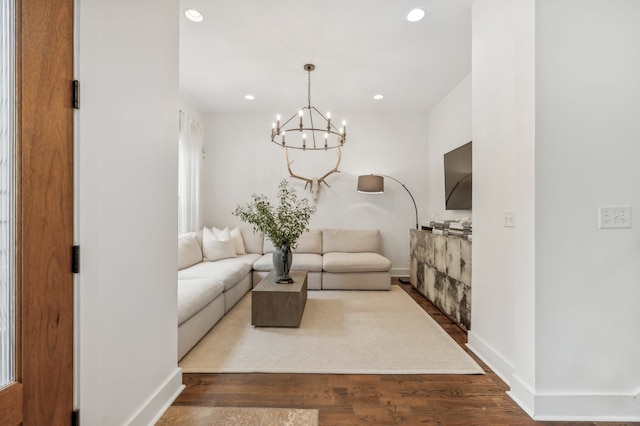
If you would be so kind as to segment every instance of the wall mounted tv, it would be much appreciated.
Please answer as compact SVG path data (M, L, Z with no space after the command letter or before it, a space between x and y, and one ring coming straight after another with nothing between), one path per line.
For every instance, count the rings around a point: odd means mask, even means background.
M470 210L472 207L472 141L465 144L449 152L444 154L445 203L447 210Z

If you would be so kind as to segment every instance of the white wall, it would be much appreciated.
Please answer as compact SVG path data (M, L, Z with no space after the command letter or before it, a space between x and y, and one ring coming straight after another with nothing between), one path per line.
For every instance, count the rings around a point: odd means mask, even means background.
M469 335L469 346L491 366L513 389L521 380L529 388L535 387L534 338L532 310L533 296L523 300L517 295L521 292L533 293L533 275L528 276L518 273L517 265L527 271L532 271L534 261L530 247L533 243L533 186L524 181L527 172L533 177L533 133L522 128L518 122L533 108L532 99L520 114L518 99L528 99L527 92L533 90L531 65L517 59L516 54L532 56L533 27L529 29L529 34L517 37L520 20L528 13L520 11L522 6L532 5L533 1L490 0L475 2L473 7L472 64L472 105L474 152L474 211L472 326ZM516 228L504 228L503 213L506 208L516 210ZM529 359L518 359L518 346L528 354ZM514 380L513 373L524 377Z
M409 229L415 226L415 211L409 195L400 185L390 179L385 179L385 193L379 196L356 193L357 177L362 174L380 173L392 176L405 184L416 200L420 220L424 217L427 175L426 126L425 114L413 113L407 114L401 113L381 114L348 113L349 139L343 148L340 172L327 178L330 188L323 186L316 212L311 221L311 228L335 227L340 228L374 228L382 231L384 254L392 260L392 275L408 275ZM270 142L270 130L274 114L238 114L234 115L208 115L205 121L204 205L204 223L208 226L226 226L239 222L231 213L238 204L249 202L252 192L273 196L281 179L289 177L283 149ZM312 152L294 151L290 158L294 173L308 177L320 177L336 164L336 150ZM301 193L305 183L295 179L290 181Z
M446 210L445 205L444 162L443 158L444 154L472 140L471 123L471 74L464 79L435 106L429 111L426 117L427 125L427 154L426 169L427 173L426 188L426 200L427 210L422 220L439 219L457 219L471 217L471 210Z
M81 108L76 114L76 193L77 241L81 247L81 271L77 279L78 369L77 400L83 425L151 424L181 388L181 372L177 367L177 141L178 119L178 4L173 0L106 1L96 0L77 0L77 34L76 69L81 85Z
M640 206L640 119L640 81L637 76L640 65L640 2L627 0L538 0L536 4L536 322L537 392L541 394L536 409L540 416L570 415L578 410L589 416L634 416L640 421L640 341L638 329L640 322L640 223L636 216L631 229L602 230L597 228L598 206L617 205ZM565 395L578 395L569 405Z
M637 205L640 172L635 163L640 156L638 145L631 141L639 134L640 88L634 71L640 64L640 53L636 47L640 31L634 23L640 18L640 4L631 1L577 0L476 0L473 9L472 105L474 150L474 232L471 348L511 385L510 395L536 419L579 420L640 420L640 341L637 336L640 263L640 233L637 227L624 230L597 230L597 205ZM502 227L503 209L516 209L516 228Z

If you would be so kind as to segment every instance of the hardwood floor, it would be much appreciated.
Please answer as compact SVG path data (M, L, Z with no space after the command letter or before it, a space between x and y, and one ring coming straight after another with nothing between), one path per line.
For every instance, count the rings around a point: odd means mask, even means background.
M173 419L178 419L173 424L196 424L190 421L190 410L196 411L201 407L253 407L278 408L319 409L319 425L550 425L597 424L574 422L534 422L505 392L509 389L492 371L465 347L467 336L459 327L454 324L408 284L402 284L394 279L393 284L400 286L454 338L484 369L487 375L331 375L309 374L184 374L185 389L171 407ZM162 424L171 424L163 417ZM615 423L597 423L602 425Z

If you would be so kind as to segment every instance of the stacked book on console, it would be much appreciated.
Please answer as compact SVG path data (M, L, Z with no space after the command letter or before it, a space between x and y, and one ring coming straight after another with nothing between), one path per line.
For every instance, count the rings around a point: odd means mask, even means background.
M422 221L422 230L430 231L434 234L441 235L453 235L471 239L472 231L472 222L466 221L438 220Z
M430 231L435 234L444 235L448 234L449 223L452 221L448 220L432 220L428 221L422 221L422 229L425 230Z
M471 236L472 232L472 226L471 222L466 222L460 221L462 222L449 222L449 235L454 235L466 238Z
M449 226L451 221L449 220L435 220L431 222L433 222L433 226L432 233L440 235L447 235L449 232Z

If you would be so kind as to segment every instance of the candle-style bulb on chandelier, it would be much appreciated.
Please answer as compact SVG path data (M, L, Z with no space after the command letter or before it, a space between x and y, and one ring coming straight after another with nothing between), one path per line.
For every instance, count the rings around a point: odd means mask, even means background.
M316 67L312 64L305 64L304 69L308 74L308 89L307 104L285 121L281 120L281 116L277 114L276 121L272 124L271 141L281 147L306 150L326 150L341 147L346 141L346 121L342 121L342 127L335 126L331 119L331 115L328 111L325 117L317 108L311 104L311 73Z

